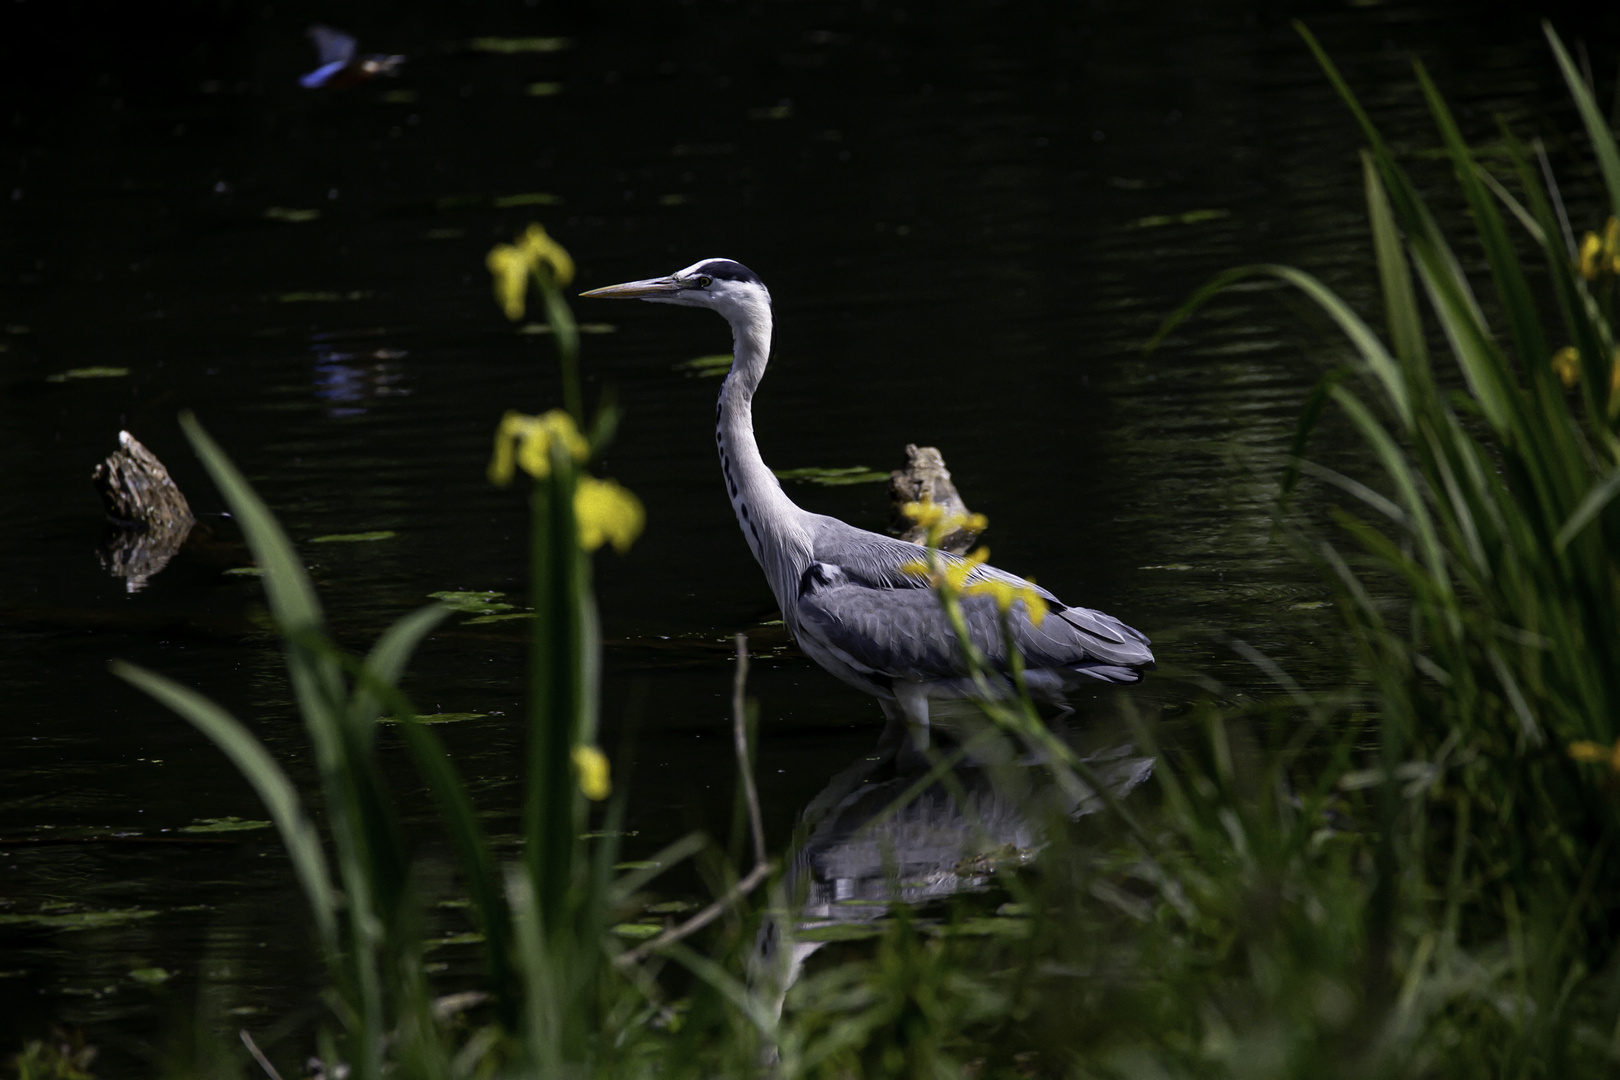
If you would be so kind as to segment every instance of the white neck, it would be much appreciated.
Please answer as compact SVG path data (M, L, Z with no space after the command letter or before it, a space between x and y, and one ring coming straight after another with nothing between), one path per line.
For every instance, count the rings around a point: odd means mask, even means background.
M771 343L772 315L767 301L727 315L734 334L733 366L720 391L717 421L717 442L727 493L749 547L764 570L786 619L792 621L791 603L797 594L799 576L811 561L809 536L804 520L809 516L785 495L777 478L763 462L753 431L752 400L767 365Z

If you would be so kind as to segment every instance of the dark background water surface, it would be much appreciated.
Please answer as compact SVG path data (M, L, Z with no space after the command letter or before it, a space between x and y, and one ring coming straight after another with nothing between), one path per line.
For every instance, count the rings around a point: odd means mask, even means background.
M106 5L17 3L0 41L0 506L0 1046L0 1055L56 1021L83 1026L126 1067L148 1053L168 1013L196 1006L219 1024L307 1022L314 972L300 900L272 832L179 834L190 822L264 812L226 761L189 727L110 677L106 661L123 656L195 685L242 715L302 781L310 768L252 579L224 573L248 561L228 522L210 517L174 563L134 595L97 563L104 523L87 475L126 427L167 462L199 512L220 507L174 420L189 407L232 454L302 547L342 643L356 650L437 589L497 590L522 603L523 499L483 479L492 429L501 412L558 403L548 338L518 333L495 309L483 260L489 247L540 220L579 260L579 289L668 272L708 255L747 262L773 289L777 353L755 409L762 449L773 466L899 466L907 441L941 446L968 503L989 515L995 562L1151 633L1163 671L1128 696L1170 716L1197 693L1181 676L1202 672L1241 692L1265 686L1226 639L1250 641L1310 685L1338 678L1323 588L1272 542L1269 501L1305 392L1341 350L1294 297L1256 288L1227 297L1151 357L1139 348L1160 320L1213 272L1253 260L1305 266L1373 313L1354 129L1288 21L1308 21L1403 151L1434 146L1409 65L1421 55L1474 135L1488 138L1496 115L1561 147L1574 125L1535 18L1590 37L1604 87L1614 29L1571 10L1512 5L1170 0L1165 3L610 3L587 6L291 4ZM729 635L748 630L767 652L750 687L763 703L758 768L773 842L784 844L803 803L876 739L878 707L809 664L773 626L774 603L729 514L712 453L713 381L675 372L676 363L728 348L726 328L710 314L580 301L588 395L614 388L626 417L605 469L646 501L649 528L630 555L598 558L609 745L633 711L640 732L630 776L632 856L694 825L722 833L730 819ZM422 710L487 714L442 730L496 822L516 806L524 623L469 624L459 616L425 645L406 685ZM409 56L401 77L339 92L304 92L294 79L315 64L301 31L317 19L355 31L364 48ZM788 487L806 507L882 529L883 486ZM499 56L466 47L482 35L567 37L564 50ZM49 382L49 375L95 365L129 369L125 377ZM310 545L315 536L392 529L385 542ZM1108 724L1115 700L1080 700L1077 724ZM98 928L52 926L52 917L123 911ZM1561 155L1576 206L1591 179ZM152 966L175 973L157 990L128 974ZM301 224L265 216L271 207L320 212Z

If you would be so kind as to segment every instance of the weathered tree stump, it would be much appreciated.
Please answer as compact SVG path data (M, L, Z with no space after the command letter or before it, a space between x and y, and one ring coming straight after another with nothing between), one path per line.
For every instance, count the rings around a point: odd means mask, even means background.
M129 593L139 592L150 578L162 570L186 539L196 521L187 502L160 461L127 431L120 431L120 448L95 468L91 479L101 496L112 527L98 554L105 569L124 580Z
M937 448L907 444L906 451L908 462L906 468L891 473L890 496L894 527L902 539L920 545L926 541L926 531L903 515L902 508L906 503L929 501L963 517L970 513L954 485L941 453ZM959 528L941 538L940 549L959 555L966 553L981 534L978 530Z

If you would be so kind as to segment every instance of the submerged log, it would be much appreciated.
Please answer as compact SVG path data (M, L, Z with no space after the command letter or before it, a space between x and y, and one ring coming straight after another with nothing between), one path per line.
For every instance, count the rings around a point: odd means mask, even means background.
M196 521L187 502L160 461L127 431L120 431L120 448L95 468L91 479L101 496L112 527L98 552L103 567L115 576L124 578L129 594L141 590L150 578L162 570L186 539Z
M918 544L925 543L926 532L903 514L902 509L906 503L930 501L956 514L966 516L970 513L954 485L941 453L937 448L906 444L907 466L891 473L890 486L891 509L895 530L903 540ZM959 555L965 554L980 535L981 531L959 528L941 538L940 549Z

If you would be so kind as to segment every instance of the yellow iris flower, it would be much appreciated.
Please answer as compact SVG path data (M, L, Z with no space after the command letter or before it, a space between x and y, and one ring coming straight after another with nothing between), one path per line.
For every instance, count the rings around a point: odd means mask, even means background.
M606 757L596 746L578 745L572 750L572 758L581 792L589 799L600 802L611 794L610 768Z
M625 554L642 531L645 523L645 511L639 500L630 492L614 481L581 476L575 494L575 511L583 550L591 553L608 541L620 555Z
M559 286L567 285L573 278L575 270L574 263L568 252L539 225L531 223L514 245L498 244L487 254L486 265L492 274L496 298L506 316L513 321L521 320L525 314L528 285L531 276L538 276L542 265L550 269L550 281Z
M982 514L975 513L963 514L948 510L943 506L926 499L920 502L908 502L901 507L901 513L924 528L927 534L927 546L936 547L942 538L959 529L965 529L975 533L983 532L988 526L988 519Z
M1565 346L1556 352L1551 359L1550 364L1566 389L1572 389L1580 382L1580 352L1573 346ZM1620 393L1620 349L1617 349L1611 361L1610 384L1609 389L1611 397Z
M932 587L947 586L954 591L961 591L967 578L975 568L988 560L988 548L982 546L959 561L941 558L936 565L925 559L910 560L897 567L900 573L927 579Z
M1018 584L997 580L987 580L969 584L964 590L964 595L987 595L993 597L1000 611L1004 614L1008 613L1015 602L1023 602L1031 623L1036 626L1040 626L1048 612L1048 605L1045 599L1032 587L1032 583Z
M575 271L575 265L569 253L548 234L542 226L531 223L518 242L519 250L523 252L531 266L537 267L543 264L550 265L553 281L559 286L565 286L572 281Z
M1606 224L1601 239L1596 233L1588 232L1583 239L1577 263L1578 272L1587 280L1594 280L1601 274L1620 275L1620 221L1612 216Z
M517 321L523 318L530 271L530 264L522 252L512 245L498 244L487 254L486 265L492 275L497 302L509 320Z
M1555 353L1550 362L1553 369L1566 389L1572 389L1578 384L1580 376L1579 353L1574 346L1565 346Z
M495 435L494 452L488 470L489 480L502 487L511 481L515 466L537 478L549 477L551 469L550 456L552 443L560 443L575 461L582 461L589 455L589 445L567 412L554 409L539 417L508 411L502 419Z
M1607 764L1612 770L1620 774L1620 740L1611 747L1588 741L1581 741L1568 745L1567 752L1570 757L1579 762Z

